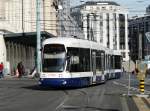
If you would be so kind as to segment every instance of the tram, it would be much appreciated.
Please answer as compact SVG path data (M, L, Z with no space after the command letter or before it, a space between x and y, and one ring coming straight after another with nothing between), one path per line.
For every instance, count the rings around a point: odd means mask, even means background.
M56 37L58 38L50 38L43 41L42 48L42 64L39 83L41 86L62 87L81 87L88 86L105 82L110 79L119 78L120 78L122 70L121 68L121 64L122 58L120 53L116 51L114 51L104 47L99 43L87 40L85 40L74 38Z

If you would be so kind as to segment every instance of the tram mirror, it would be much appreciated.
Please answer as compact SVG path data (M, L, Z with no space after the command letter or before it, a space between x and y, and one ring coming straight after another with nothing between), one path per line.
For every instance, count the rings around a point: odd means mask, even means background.
M71 57L70 61L71 59L71 64L79 64L79 57L77 56L71 56Z

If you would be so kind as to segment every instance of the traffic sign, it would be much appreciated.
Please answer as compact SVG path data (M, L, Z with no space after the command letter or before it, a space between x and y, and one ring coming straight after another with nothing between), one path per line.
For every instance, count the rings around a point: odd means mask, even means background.
M135 69L135 64L132 60L128 60L130 61L127 61L123 63L123 67L126 72L133 72Z

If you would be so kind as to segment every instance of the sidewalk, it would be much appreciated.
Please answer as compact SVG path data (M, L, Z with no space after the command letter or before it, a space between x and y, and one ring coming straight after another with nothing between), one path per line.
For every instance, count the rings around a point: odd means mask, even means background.
M0 78L0 80L12 80L25 79L32 79L30 80L34 79L38 79L38 77L33 77L30 75L23 76L19 78L17 76L13 75L4 75L4 78Z
M150 98L149 97L147 98L142 97L132 96L131 97L125 96L127 97L123 97L126 99L128 108L128 111L150 111Z

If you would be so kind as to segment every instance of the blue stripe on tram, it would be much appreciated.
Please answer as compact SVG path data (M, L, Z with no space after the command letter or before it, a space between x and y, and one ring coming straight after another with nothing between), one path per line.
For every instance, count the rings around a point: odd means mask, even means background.
M43 86L58 87L82 87L90 85L90 77L85 77L83 78L48 78L40 79L40 85Z

